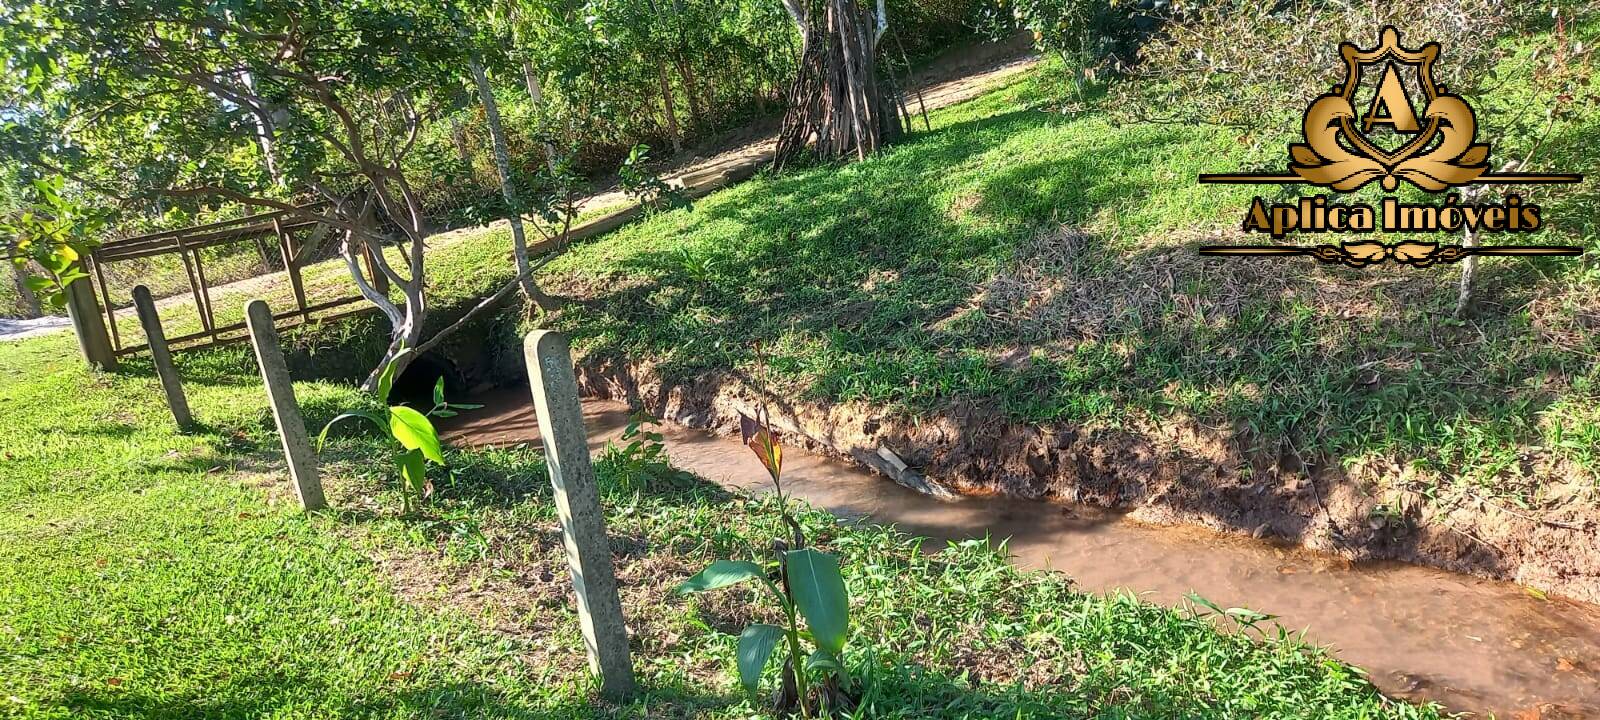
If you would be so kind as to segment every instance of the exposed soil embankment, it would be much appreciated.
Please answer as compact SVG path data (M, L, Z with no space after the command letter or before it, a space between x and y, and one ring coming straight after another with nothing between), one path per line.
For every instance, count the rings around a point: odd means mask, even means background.
M1245 457L1240 439L1190 422L1124 429L1093 428L1061 424L1034 426L1012 423L995 410L979 406L956 407L933 419L898 416L855 403L825 407L761 397L727 374L706 375L691 383L664 384L648 365L587 358L579 363L580 382L586 394L622 400L681 424L733 432L739 412L752 412L764 402L775 426L805 439L805 444L873 468L914 489L936 495L994 495L1078 502L1127 512L1136 520L1164 524L1194 524L1222 531L1290 541L1357 560L1397 560L1518 583L1588 602L1600 602L1600 512L1571 510L1560 520L1542 519L1485 501L1444 506L1415 497L1377 497L1368 489L1379 486L1370 467L1347 471L1288 454L1271 460Z

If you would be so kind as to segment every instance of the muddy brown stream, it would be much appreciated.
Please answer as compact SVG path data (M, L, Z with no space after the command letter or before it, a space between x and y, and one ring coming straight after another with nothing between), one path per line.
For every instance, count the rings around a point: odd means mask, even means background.
M1130 522L1102 511L1033 501L973 498L950 502L928 498L843 461L786 447L785 486L814 505L848 517L863 517L940 541L984 536L1006 539L1016 562L1025 567L1062 571L1090 592L1128 590L1151 602L1172 605L1191 590L1223 607L1240 606L1271 614L1292 631L1304 629L1309 641L1332 647L1341 659L1366 669L1377 686L1392 696L1439 702L1453 710L1520 718L1600 718L1600 608L1559 599L1540 600L1514 585L1397 563L1352 563L1335 557L1187 527L1153 527ZM761 464L736 440L666 423L661 428L673 464L724 486L756 490L768 488ZM476 398L488 406L455 419L444 431L448 440L469 445L508 445L539 440L527 388L507 388ZM612 401L585 401L584 410L593 450L616 438L627 424L628 407Z

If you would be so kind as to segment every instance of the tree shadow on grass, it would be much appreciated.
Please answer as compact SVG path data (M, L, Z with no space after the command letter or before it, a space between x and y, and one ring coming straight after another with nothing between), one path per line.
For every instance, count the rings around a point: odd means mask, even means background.
M595 303L578 310L567 324L597 352L665 358L664 371L693 371L741 365L754 359L756 348L773 345L797 329L824 335L831 356L849 358L918 343L917 331L928 320L948 313L969 297L971 286L1012 255L1011 238L1033 232L1051 215L1067 221L1083 221L1104 199L1136 195L1148 189L1119 172L1098 172L1159 154L1176 140L1152 135L1069 149L1055 160L1023 163L973 189L970 207L959 193L951 205L927 189L946 186L950 167L977 164L1004 138L1060 121L1044 112L1021 110L948 127L904 150L858 165L761 180L762 186L676 216L672 237L693 238L692 244L646 249L615 262L632 281L595 292ZM1085 178L1072 183L1042 181L1061 176Z

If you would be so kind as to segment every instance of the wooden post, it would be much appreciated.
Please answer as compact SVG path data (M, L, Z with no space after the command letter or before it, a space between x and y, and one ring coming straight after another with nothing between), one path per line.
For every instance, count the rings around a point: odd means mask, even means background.
M99 289L105 317L109 330L111 347L115 350L120 350L122 346L115 316L115 306L110 296L108 286L103 267L98 255L92 252L87 264L92 265Z
M174 237L188 280L202 326L207 333L214 333L214 324L201 290L201 281L197 279L193 263L190 257L188 249L183 240L181 235Z
M199 307L214 340L216 336L216 323L207 280L204 271L202 253L202 248L194 248L193 253L193 261L200 291L200 299L203 304Z
M390 282L388 276L383 271L376 256L376 252L382 252L381 246L375 251L372 243L362 242L362 251L372 283L374 289L381 294L387 294L390 288Z
M326 506L316 461L292 387L291 379L275 328L272 312L265 300L255 299L246 305L246 321L274 417L281 439L290 475L303 508L308 511L320 509Z
M535 407L556 504L563 529L563 538L576 595L582 632L586 642L591 670L600 676L602 695L615 701L633 695L635 686L626 632L604 520L599 501L568 343L561 334L550 331L535 331L526 335L524 347Z
M160 320L149 288L142 284L135 287L132 292L135 308L146 338L155 368L175 420L180 429L190 429L193 425L193 419L179 378L175 369Z
M261 260L261 266L263 273L270 272L270 257L268 249L261 233L254 233L252 237Z
M67 285L67 308L85 359L92 366L108 371L117 369L117 360L104 324L98 303L94 297L94 293L87 278L80 278Z
M279 242L280 251L285 265L285 271L290 282L298 310L304 315L307 305L306 295L296 258L297 253L293 245L290 233L283 228L280 218L274 217L271 222Z

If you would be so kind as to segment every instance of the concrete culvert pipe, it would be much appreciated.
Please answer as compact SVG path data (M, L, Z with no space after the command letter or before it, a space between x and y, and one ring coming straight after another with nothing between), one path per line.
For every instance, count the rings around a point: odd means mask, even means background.
M390 403L407 405L424 412L433 407L433 391L440 378L444 379L446 399L461 400L468 391L464 378L451 360L436 353L429 352L415 359L395 380L390 396Z

